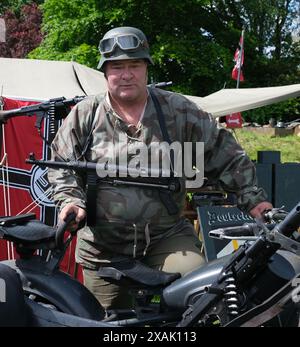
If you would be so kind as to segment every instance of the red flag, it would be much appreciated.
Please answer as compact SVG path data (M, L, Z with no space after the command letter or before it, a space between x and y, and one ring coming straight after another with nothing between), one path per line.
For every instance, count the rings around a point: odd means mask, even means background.
M233 113L229 115L226 116L226 122L227 128L241 128L242 126L242 117L240 112L236 112L238 113Z
M50 193L48 189L49 184L47 180L47 170L25 163L25 160L28 156L30 152L34 152L37 158L48 159L49 149L39 134L35 126L36 117L19 116L8 120L3 129L4 138L0 138L1 147L0 154L0 162L3 162L0 172L0 216L11 215L16 215L22 213L34 212L37 218L50 225L54 225L54 221L56 213L54 205L50 198ZM74 273L75 263L74 259L76 239L74 239L68 250L61 264L61 269L66 272ZM0 261L17 257L14 249L10 243L0 239ZM3 96L4 110L16 109L38 103L33 101L25 101L10 99ZM41 130L44 138L49 138L50 125L44 120ZM79 268L79 280L82 280L81 268Z
M239 77L239 81L244 81L244 77L242 69L244 62L244 40L243 31L239 42L239 46L236 50L234 55L234 59L235 65L232 71L232 79L237 80L238 80ZM240 71L240 76L238 76L239 74L239 69Z

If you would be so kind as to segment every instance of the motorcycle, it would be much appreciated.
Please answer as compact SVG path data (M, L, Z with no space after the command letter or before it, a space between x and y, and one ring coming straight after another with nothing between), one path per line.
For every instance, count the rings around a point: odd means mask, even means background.
M68 247L76 232L67 232L67 228L74 215L69 215L66 221L55 228L48 226L37 220L33 214L10 217L0 219L0 238L13 242L20 257L16 260L2 261L0 265L0 279L2 269L8 269L17 284L10 286L18 298L18 304L26 316L22 324L28 326L40 326L135 327L139 326L156 327L197 327L218 326L222 327L243 326L298 326L300 309L299 305L300 261L299 234L297 230L300 224L300 202L288 214L280 209L274 209L264 214L269 224L258 221L239 226L210 230L210 236L220 239L241 239L246 241L234 253L215 260L181 277L179 273L167 273L149 268L140 261L132 259L119 259L98 271L98 275L128 288L135 301L134 308L127 310L112 310L106 312L89 290L81 283L58 268ZM0 301L0 325L6 325L4 317Z

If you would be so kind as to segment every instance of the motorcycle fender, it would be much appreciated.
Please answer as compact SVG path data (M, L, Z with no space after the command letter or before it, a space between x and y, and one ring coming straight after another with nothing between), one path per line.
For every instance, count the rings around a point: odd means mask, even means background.
M31 269L26 263L26 261L18 260L3 261L3 263L16 270L19 274L21 279L24 292L29 295L37 296L39 301L49 305L53 305L60 311L66 313L75 315L84 318L96 320L100 320L104 318L105 314L104 309L90 291L83 285L69 275L58 270L51 271L51 274L41 267L36 272L36 269Z

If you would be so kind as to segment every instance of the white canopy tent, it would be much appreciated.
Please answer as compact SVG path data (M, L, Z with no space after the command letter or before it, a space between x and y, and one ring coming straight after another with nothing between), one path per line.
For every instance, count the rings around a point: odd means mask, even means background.
M106 86L104 75L98 71L74 62L40 60L28 59L0 58L0 86L2 89L2 96L20 100L43 101L58 97L74 98L74 96L89 95L95 94L105 90Z
M300 96L300 84L296 84L290 85L276 87L254 88L224 89L202 98L191 96L186 96L205 110L216 117L226 115L237 112L240 112L256 108L279 102L287 99Z
M76 96L97 94L106 91L106 84L104 76L101 72L95 70L74 62L53 61L26 59L0 58L0 81L1 95L5 97L21 100L44 101L58 97L72 98ZM223 89L206 97L186 96L204 110L211 113L215 117L243 111L282 101L289 98L300 96L300 84L295 84L286 86L263 88L255 88Z

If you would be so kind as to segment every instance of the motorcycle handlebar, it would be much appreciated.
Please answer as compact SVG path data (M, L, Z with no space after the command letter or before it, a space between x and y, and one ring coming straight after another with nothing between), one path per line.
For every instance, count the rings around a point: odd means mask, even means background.
M65 220L61 222L57 225L57 228L55 238L56 245L58 248L62 248L64 239L64 234L67 229L67 228L70 223L71 222L75 220L76 216L77 215L73 212L69 214L68 214Z
M259 227L258 224L254 223L245 223L245 224L238 226L231 226L223 228L215 229L210 231L209 234L210 237L220 239L256 239L257 237L257 232L259 231ZM265 225L270 231L274 228L276 224L267 224Z
M233 238L248 237L253 236L255 235L254 230L257 225L254 223L246 223L240 226L233 226L222 228L212 230L209 232L209 236L215 238L223 239L224 238Z
M298 229L300 225L300 202L298 202L296 206L292 209L292 211L288 213L284 220L283 220L278 224L276 225L275 229L280 233L288 237L292 235L294 231Z
M264 224L270 230L275 230L279 233L285 236L290 237L294 231L298 229L300 225L300 201L292 210L292 211L288 213L280 209L276 209L266 212L266 220L272 221L281 220L278 224ZM258 233L259 229L259 225L256 223L246 223L240 226L231 226L212 230L209 232L209 236L214 238L223 239L238 239L255 237Z
M271 210L266 211L263 215L265 223L266 222L270 222L274 221L279 223L281 221L288 215L288 212L281 209L275 208L274 208Z

